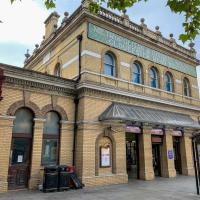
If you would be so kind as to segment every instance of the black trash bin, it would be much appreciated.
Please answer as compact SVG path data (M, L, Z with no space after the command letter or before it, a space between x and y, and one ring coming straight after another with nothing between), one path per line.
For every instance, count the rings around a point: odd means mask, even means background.
M70 188L69 184L70 186L70 176L68 172L67 171L67 166L65 165L60 165L59 168L59 177L58 190L60 191L69 189Z
M56 191L57 191L58 187L58 181L59 179L58 174L59 176L58 171L59 168L56 166L48 166L44 168L44 173L43 188L43 192Z

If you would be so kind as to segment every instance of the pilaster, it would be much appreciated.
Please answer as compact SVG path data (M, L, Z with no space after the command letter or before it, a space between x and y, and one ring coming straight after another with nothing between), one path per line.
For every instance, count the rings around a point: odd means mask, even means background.
M67 121L61 120L63 121L60 121L61 126L60 133L60 158L59 160L61 165L72 165L72 157L73 151L72 153L73 147L73 123L71 123Z
M165 134L163 138L162 152L161 161L161 176L167 178L174 177L176 176L176 172L174 162L173 144L173 140L172 135L173 129L165 129ZM173 155L168 155L171 154Z
M139 157L140 165L139 174L139 178L145 180L153 180L154 178L154 173L152 159L152 148L151 135L150 130L153 128L150 126L143 126L143 133L139 135Z
M190 133L193 131L185 129L187 130L184 130L184 135L185 136L181 137L180 144L181 156L182 172L183 175L194 175L193 157L192 154L192 139L190 137Z
M7 183L8 175L9 162L10 154L10 150L12 138L12 134L13 122L15 118L16 117L10 116L0 116L0 155L0 193L3 192L7 192L8 188L8 181Z
M35 121L33 134L32 151L32 159L30 176L29 185L29 189L37 189L37 188L40 183L40 179L41 175L40 176L41 164L42 144L43 138L43 126L44 128L45 119L35 118L34 121Z

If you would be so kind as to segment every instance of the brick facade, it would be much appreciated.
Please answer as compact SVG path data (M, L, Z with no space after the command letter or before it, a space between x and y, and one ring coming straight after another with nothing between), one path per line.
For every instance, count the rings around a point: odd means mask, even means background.
M128 33L124 25L112 24L109 20L99 16L94 16L88 12L85 3L73 14L68 23L62 27L63 32L55 34L51 25L57 22L55 17L46 24L47 28L52 33L46 33L46 38L41 44L40 49L27 60L23 69L1 64L0 68L4 69L5 79L2 90L3 99L0 103L0 192L6 192L8 188L8 171L11 164L11 155L13 136L12 129L16 111L24 107L30 109L34 115L34 119L30 170L28 184L28 189L37 189L42 182L43 168L41 161L43 145L44 126L48 112L54 111L60 115L60 125L59 164L73 166L73 150L75 154L75 164L78 175L86 187L114 184L128 183L127 167L126 130L127 121L99 121L99 117L113 102L137 106L188 115L195 123L200 115L198 90L196 77L181 72L125 52L119 49L113 48L99 42L89 39L87 35L88 23L93 23L130 39L146 45L171 57L178 59L194 68L198 63L192 50L184 50L178 46L176 50L168 48L160 41L153 44L144 38L140 40L134 32ZM139 158L139 179L152 181L155 177L152 149L152 139L151 130L160 124L139 122L142 133L138 134ZM174 158L169 158L168 153L173 151L173 130L181 127L171 126L165 126L163 121L162 127L163 131L162 142L159 147L160 153L161 176L169 178L176 176ZM180 139L181 169L183 175L194 175L191 136L198 128L187 128L182 125L182 135ZM104 57L106 52L112 52L116 59L116 77L110 77L104 74ZM106 144L110 146L110 166L105 168L100 167L100 147ZM133 84L132 79L132 66L135 61L140 62L142 66L142 84ZM153 88L149 86L149 69L153 66L157 67L159 76L159 88ZM173 75L173 92L165 92L164 75L169 70ZM192 96L188 97L184 96L182 82L184 77L189 78ZM61 67L61 77L54 76L55 68L58 62ZM79 98L77 121L75 121L75 105L73 101ZM74 80L78 77L78 69L81 64L81 78L78 82ZM82 33L83 38L80 50L80 44L76 37ZM74 131L77 125L76 141L74 150ZM81 49L81 60L78 56ZM188 53L188 59L184 55Z

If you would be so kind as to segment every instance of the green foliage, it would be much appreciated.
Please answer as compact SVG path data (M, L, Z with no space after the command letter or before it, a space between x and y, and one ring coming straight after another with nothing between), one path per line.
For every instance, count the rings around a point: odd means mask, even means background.
M166 5L170 8L172 12L179 14L183 14L185 18L183 25L182 23L185 32L179 36L179 39L184 43L187 41L193 41L199 33L200 29L200 0L166 0L167 4ZM132 7L135 4L140 2L141 1L149 1L147 0L89 0L89 8L90 12L97 13L100 11L100 8L103 3L107 5L107 7L112 9L116 9L119 11L124 11L128 8ZM43 0L45 5L47 9L54 8L55 8L56 4L56 0ZM16 0L10 0L12 4ZM17 1L21 1L23 0L19 0Z

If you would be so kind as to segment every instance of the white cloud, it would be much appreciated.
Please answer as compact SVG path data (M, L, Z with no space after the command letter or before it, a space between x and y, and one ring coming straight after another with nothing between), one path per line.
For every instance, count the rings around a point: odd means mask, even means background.
M18 1L14 3L11 5L9 0L1 0L0 5L0 20L4 22L0 24L0 43L3 42L3 43L10 42L18 43L28 45L32 45L41 41L44 34L44 20L48 17L49 13L43 6L42 3L40 6L36 1L30 0L23 0L22 2Z

